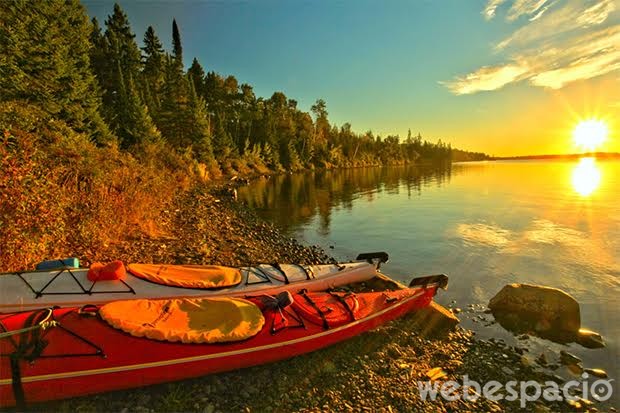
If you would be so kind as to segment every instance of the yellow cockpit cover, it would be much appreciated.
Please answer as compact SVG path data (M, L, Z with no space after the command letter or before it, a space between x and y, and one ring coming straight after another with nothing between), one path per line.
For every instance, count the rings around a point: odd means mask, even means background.
M235 286L241 282L241 274L239 270L235 268L221 266L201 265L171 265L149 264L129 264L128 269L131 274L149 281L164 285L191 288L203 288L203 289L228 287Z
M208 343L227 342L244 340L257 334L261 329L265 321L261 310L253 303L247 300L238 298L201 298L193 299L184 298L180 299L165 299L157 300L145 299L117 301L108 303L101 307L99 311L100 316L112 326L138 337L145 337L156 340L189 343Z

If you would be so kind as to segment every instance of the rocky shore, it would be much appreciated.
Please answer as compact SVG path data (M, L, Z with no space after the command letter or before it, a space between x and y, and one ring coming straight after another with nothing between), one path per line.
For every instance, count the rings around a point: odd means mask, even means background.
M524 354L528 349L508 345L500 340L478 340L471 331L458 327L439 335L422 334L417 315L413 314L339 345L286 361L179 382L31 406L33 411L86 412L112 411L123 412L152 412L185 411L213 413L218 412L314 412L318 411L419 412L497 412L616 411L612 408L601 409L588 400L570 403L566 402L529 401L524 409L518 401L494 401L481 397L476 400L445 400L439 396L434 400L424 400L419 391L418 382L462 381L463 375L482 383L493 380L503 383L513 380L534 380L541 383L559 379L537 365L525 361ZM128 239L107 246L103 250L83 252L82 262L106 261L120 259L126 262L153 262L157 263L243 265L261 262L287 262L324 263L334 260L320 248L301 245L258 217L235 200L233 192L224 187L198 188L176 200L165 213L160 223L149 231L137 231Z

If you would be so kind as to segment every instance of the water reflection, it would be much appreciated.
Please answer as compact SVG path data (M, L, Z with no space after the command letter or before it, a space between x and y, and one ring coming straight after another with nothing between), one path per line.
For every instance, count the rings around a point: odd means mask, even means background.
M425 186L440 186L449 181L454 167L450 165L434 166L412 166L373 168L356 168L337 170L323 170L300 174L287 174L256 180L247 187L239 188L239 198L266 218L287 231L292 231L312 221L316 216L319 220L319 232L329 233L332 211L342 209L351 210L356 199L362 198L366 203L370 203L383 194L406 196L408 198L419 195Z
M582 326L601 332L608 342L608 348L595 352L576 353L587 365L604 367L610 372L619 372L620 350L620 263L620 160L600 159L577 162L570 160L504 161L456 164L450 169L404 167L354 169L338 171L317 171L303 175L287 175L256 181L238 191L240 199L258 209L261 214L306 244L321 246L339 260L350 260L360 252L384 250L390 254L390 262L383 267L384 273L406 284L415 275L446 273L450 275L450 290L435 297L439 303L447 304L455 299L460 307L472 303L486 304L493 295L507 283L525 283L545 285L566 290L580 302ZM482 322L469 316L462 318L465 326L481 331ZM499 328L492 326L486 338L496 335Z
M579 162L575 167L572 172L571 180L574 190L582 196L586 197L590 195L599 187L601 180L601 172L598 166L597 166L594 158L581 158Z

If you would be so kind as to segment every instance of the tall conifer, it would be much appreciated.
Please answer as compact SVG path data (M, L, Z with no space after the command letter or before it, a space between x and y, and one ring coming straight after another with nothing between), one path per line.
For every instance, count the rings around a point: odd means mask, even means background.
M182 69L183 67L183 61L182 50L181 39L178 27L175 19L173 19L172 31L173 43L173 57L176 64Z
M193 83L196 93L200 96L204 96L205 84L205 72L204 70L196 58L194 58L190 67L187 72L190 79Z
M114 4L113 14L108 17L105 22L106 28L104 38L102 66L95 66L95 70L98 76L101 85L104 90L103 96L104 108L104 113L108 122L115 132L123 128L122 121L125 102L121 100L123 95L120 88L127 87L123 79L138 78L141 67L141 57L139 49L135 41L135 36L132 32L127 16L118 4Z
M143 39L144 45L141 49L142 51L143 70L142 75L142 90L144 99L152 116L161 108L159 107L164 79L164 71L165 55L162 44L156 35L152 26L148 26Z
M63 120L76 131L89 134L94 141L101 143L114 139L99 113L101 102L99 92L95 78L91 70L89 53L91 48L89 37L91 33L91 25L83 7L78 0L53 0L35 3L25 0L16 0L3 3L0 15L0 74L0 100L21 100L36 104L45 111Z

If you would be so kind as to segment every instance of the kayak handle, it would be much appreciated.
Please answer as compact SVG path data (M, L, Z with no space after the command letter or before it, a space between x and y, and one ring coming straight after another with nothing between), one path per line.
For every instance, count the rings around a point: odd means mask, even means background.
M445 274L438 274L436 275L432 275L414 278L409 284L409 287L426 287L430 285L437 285L438 288L447 289L448 283L448 276Z
M371 252L369 253L362 253L357 256L356 260L361 261L366 261L371 264L375 264L376 259L376 268L379 270L381 263L387 263L389 259L388 253L384 252Z

